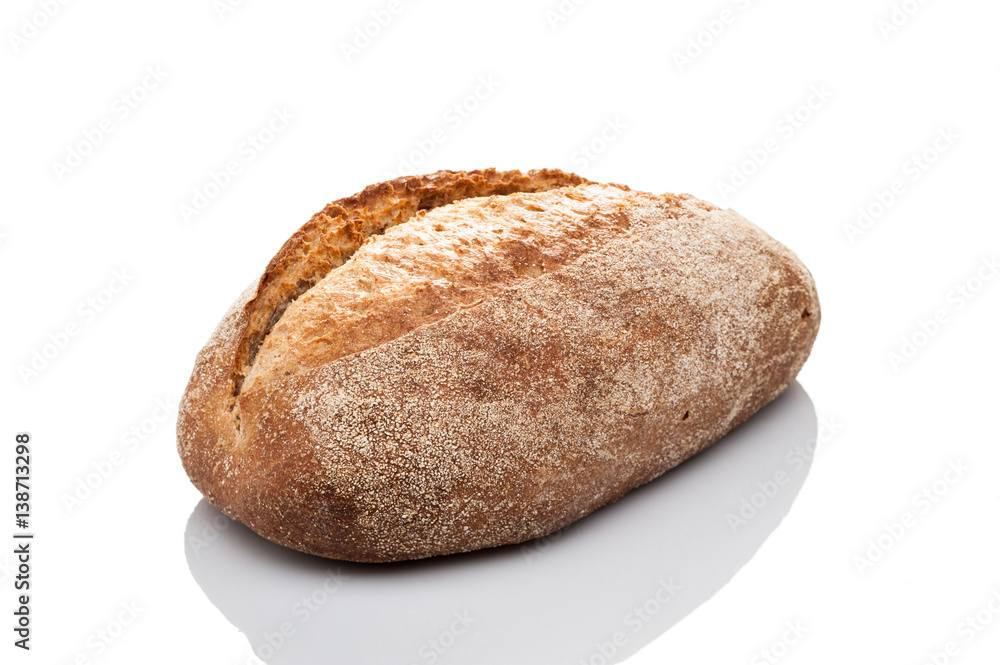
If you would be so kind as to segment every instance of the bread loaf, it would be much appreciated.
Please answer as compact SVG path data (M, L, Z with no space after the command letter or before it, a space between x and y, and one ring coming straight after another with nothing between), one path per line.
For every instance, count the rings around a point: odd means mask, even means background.
M820 312L813 279L793 253L740 216L685 195L654 195L553 170L510 172L488 170L399 178L328 205L288 240L255 283L233 305L199 355L180 408L177 447L194 485L220 510L276 543L321 556L368 563L413 559L526 541L556 531L697 454L773 399L791 383L807 357L819 327Z

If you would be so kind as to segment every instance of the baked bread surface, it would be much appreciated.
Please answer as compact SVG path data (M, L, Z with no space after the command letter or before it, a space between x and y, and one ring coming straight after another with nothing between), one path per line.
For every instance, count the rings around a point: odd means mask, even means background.
M326 207L284 244L263 275L231 308L198 358L180 409L177 443L185 468L196 486L218 509L275 542L318 555L354 561L395 561L515 543L551 533L663 473L711 444L785 390L808 357L821 317L813 279L792 252L738 215L687 196L655 195L594 183L557 170L440 172L382 183Z

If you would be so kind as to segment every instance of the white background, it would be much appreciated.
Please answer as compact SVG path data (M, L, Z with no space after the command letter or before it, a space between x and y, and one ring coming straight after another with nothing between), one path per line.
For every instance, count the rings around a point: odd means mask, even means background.
M796 251L816 277L823 309L822 331L794 392L700 459L544 547L553 573L539 576L529 550L512 549L385 571L357 568L325 602L272 657L273 662L343 662L483 663L550 648L544 662L735 663L787 663L900 662L996 663L1000 645L1000 583L1000 448L996 431L1000 281L989 263L1000 249L996 210L1000 56L996 35L1000 6L987 1L906 3L891 29L892 1L563 2L505 1L407 0L357 53L344 48L390 3L245 2L226 12L210 0L163 3L6 1L2 10L0 280L4 287L2 400L3 474L13 474L13 434L28 430L33 438L32 652L12 647L13 559L2 547L3 663L255 662L251 651L294 603L281 590L316 589L329 562L289 555L231 526L218 535L176 456L173 423L156 405L179 400L196 354L224 312L291 233L327 203L405 170L557 167L655 192L686 192L737 210ZM731 531L727 517L788 462L779 452L817 435L822 439L808 470L768 500L746 531ZM426 646L452 627L445 589L477 607L478 621L439 654ZM192 534L216 542L211 566L191 565ZM12 482L2 482L0 533L14 532ZM648 603L657 617L634 632L628 609ZM681 589L663 606L654 596L661 578L674 577ZM219 189L211 179L230 162L239 170ZM872 208L878 217L849 233L860 208ZM560 577L553 593L529 593L553 574ZM134 604L139 617L120 627L122 603Z

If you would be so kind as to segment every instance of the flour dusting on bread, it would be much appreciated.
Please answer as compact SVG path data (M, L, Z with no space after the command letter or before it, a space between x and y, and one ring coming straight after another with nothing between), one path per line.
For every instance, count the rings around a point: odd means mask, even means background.
M514 172L481 171L402 178L330 205L284 246L252 292L245 293L199 356L180 410L178 445L187 473L212 504L274 542L322 556L358 561L397 561L520 542L560 529L698 453L780 394L793 380L809 354L821 317L813 278L792 252L737 214L684 195L654 195L593 183L560 171Z

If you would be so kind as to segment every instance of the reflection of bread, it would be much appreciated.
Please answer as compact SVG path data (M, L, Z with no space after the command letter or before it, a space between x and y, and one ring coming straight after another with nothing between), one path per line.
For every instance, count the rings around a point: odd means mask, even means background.
M287 241L261 277L233 306L199 356L182 404L178 425L179 453L193 482L219 509L275 542L314 554L357 561L402 560L519 542L555 531L696 454L755 412L791 383L808 354L819 326L819 307L811 275L791 252L744 219L688 196L654 195L593 183L559 171L499 172L490 170L400 178L329 205Z

